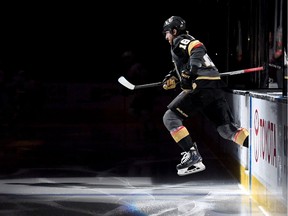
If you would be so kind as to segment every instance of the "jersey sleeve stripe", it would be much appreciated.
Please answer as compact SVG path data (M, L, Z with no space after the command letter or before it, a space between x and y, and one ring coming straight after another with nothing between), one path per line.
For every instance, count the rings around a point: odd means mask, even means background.
M203 45L199 40L195 40L195 41L190 42L188 46L188 52L190 56L193 49Z

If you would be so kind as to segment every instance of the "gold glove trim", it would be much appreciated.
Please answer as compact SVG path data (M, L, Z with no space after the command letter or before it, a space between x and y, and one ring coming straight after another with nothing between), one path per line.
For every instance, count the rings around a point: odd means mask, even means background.
M171 79L166 80L163 86L164 89L167 90L176 88L176 78L174 77L169 78Z
M183 78L189 79L190 77L190 75L184 72L182 72L181 75Z

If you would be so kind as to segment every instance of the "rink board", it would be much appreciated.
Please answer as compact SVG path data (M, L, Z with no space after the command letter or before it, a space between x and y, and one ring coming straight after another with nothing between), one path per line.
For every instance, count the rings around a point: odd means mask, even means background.
M228 145L224 143L223 147L235 160L238 164L238 168L240 172L239 180L244 187L249 190L254 199L269 212L273 213L277 209L281 209L282 213L287 213L287 125L287 100L282 99L281 95L277 93L271 93L251 92L234 90L232 93L227 93L227 98L235 117L235 121L241 125L250 129L249 149L235 144Z

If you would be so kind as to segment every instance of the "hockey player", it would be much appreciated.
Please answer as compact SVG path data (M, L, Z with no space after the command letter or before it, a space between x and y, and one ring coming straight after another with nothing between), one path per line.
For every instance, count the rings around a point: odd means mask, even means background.
M224 96L224 90L225 84L221 79L218 70L207 54L207 51L203 43L191 36L186 29L186 22L180 16L173 16L165 21L163 28L163 34L171 46L171 55L175 68L166 75L163 81L163 86L164 90L175 89L178 83L183 91L166 107L168 108L163 117L163 123L175 141L183 149L181 162L176 166L177 174L181 176L205 170L205 166L202 162L202 157L198 151L196 143L192 139L187 129L183 124L184 119L187 119L200 111L210 119L215 125L220 136L226 139L231 140L240 145L247 145L249 133L245 128L241 128L234 123L228 104Z

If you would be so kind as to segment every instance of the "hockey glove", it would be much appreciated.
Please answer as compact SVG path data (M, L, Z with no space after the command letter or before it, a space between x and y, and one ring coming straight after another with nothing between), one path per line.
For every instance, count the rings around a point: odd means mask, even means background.
M181 72L181 76L182 80L181 81L181 89L184 90L191 90L192 88L192 84L193 80L192 77L189 72L184 70L184 71Z
M178 81L178 80L174 74L176 72L173 70L171 71L167 74L162 82L163 84L163 88L166 90L172 89L176 88Z
M173 89L176 88L178 79L176 77L172 76L172 77L164 82L163 87L165 90Z

